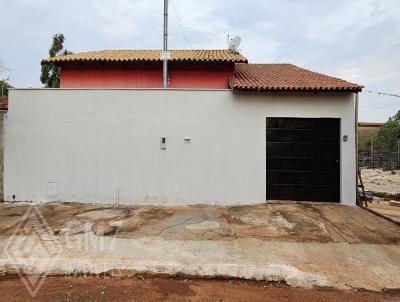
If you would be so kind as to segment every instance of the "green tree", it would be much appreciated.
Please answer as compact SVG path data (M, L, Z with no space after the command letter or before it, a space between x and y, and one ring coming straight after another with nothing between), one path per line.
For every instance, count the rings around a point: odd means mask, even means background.
M383 149L390 151L394 150L397 146L397 142L400 136L400 109L395 116L394 114L394 116L389 118L389 119L384 125L380 127L378 132L377 143L380 148Z
M40 79L46 88L60 88L60 68L54 64L43 64L41 67L41 74ZM56 56L72 54L73 53L64 48L63 44L65 40L63 33L58 33L53 35L53 39L52 44L49 50L49 57L51 58Z
M8 94L8 90L9 88L13 88L14 87L10 85L8 81L8 78L4 79L0 79L0 96L7 96Z
M13 88L9 83L9 78L3 78L3 75L9 70L7 69L2 61L0 61L0 96L8 95L8 90L9 88Z

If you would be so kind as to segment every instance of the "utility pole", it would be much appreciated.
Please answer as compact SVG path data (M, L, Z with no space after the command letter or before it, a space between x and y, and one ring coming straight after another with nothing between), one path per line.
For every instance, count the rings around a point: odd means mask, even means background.
M168 88L168 60L170 57L170 55L168 51L168 0L164 0L164 19L163 40L163 52L161 53L161 57L163 60L163 88Z

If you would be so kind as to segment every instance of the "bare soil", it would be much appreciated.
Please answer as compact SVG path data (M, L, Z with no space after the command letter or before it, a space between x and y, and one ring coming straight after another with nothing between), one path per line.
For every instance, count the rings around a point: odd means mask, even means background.
M0 277L0 301L33 301L42 302L49 301L60 302L67 301L71 302L92 301L134 302L145 301L229 301L269 301L279 302L283 301L300 302L309 302L318 301L333 302L338 301L343 302L350 301L354 302L387 301L400 301L400 291L371 292L367 291L339 291L331 289L309 289L289 287L284 284L269 283L239 280L228 280L152 278L137 277L133 278L119 279L108 277L78 277L48 276L36 296L32 298L17 275L7 275Z
M395 194L400 194L400 170L388 171L384 171L381 169L361 169L362 179L366 190L370 191Z
M395 221L399 222L400 224L400 206L397 206L391 205L387 202L381 201L382 202L377 202L369 203L369 209L379 213L380 214L390 218Z

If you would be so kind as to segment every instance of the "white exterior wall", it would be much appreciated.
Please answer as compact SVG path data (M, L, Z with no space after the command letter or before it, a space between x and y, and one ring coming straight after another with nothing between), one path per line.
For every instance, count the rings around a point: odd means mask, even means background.
M72 201L112 203L116 201L116 191L119 187L119 202L129 204L187 204L198 203L231 204L264 202L266 197L266 137L266 117L307 117L311 118L328 117L341 118L341 135L348 135L348 142L341 141L341 199L343 204L355 204L356 173L355 169L354 95L349 93L335 94L272 93L268 94L234 94L228 90L142 90L128 89L106 90L64 89L23 89L10 91L9 111L5 127L5 200L11 200L14 193L17 200L50 201ZM160 139L163 135L167 138L167 147L165 151L160 150ZM184 143L184 137L191 137L191 144Z

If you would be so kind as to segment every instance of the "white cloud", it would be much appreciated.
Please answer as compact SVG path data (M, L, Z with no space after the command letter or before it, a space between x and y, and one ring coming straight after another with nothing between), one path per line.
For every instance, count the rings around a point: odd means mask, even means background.
M309 0L298 1L286 0L277 1L267 0L173 0L179 17L179 26L174 7L170 3L170 32L170 48L189 48L181 32L181 26L189 43L194 48L225 48L227 44L227 34L242 36L241 49L251 62L289 62L317 71L337 76L366 85L368 89L399 93L400 45L400 0L341 0L331 1ZM0 48L0 56L11 70L11 81L17 86L40 86L39 78L40 60L47 55L52 33L61 32L66 35L66 48L76 52L95 49L162 48L162 17L163 1L159 0L20 0L1 0L3 43ZM384 120L400 108L399 102L376 100L374 95L362 93L360 115L364 120Z
M99 1L91 0L89 5L93 10L93 15L96 16L96 26L105 39L112 39L121 41L140 37L145 35L151 27L149 29L147 22L142 22L145 20L144 16L150 20L155 18L155 12L157 8L154 4L149 1L131 1L125 0L103 1Z

